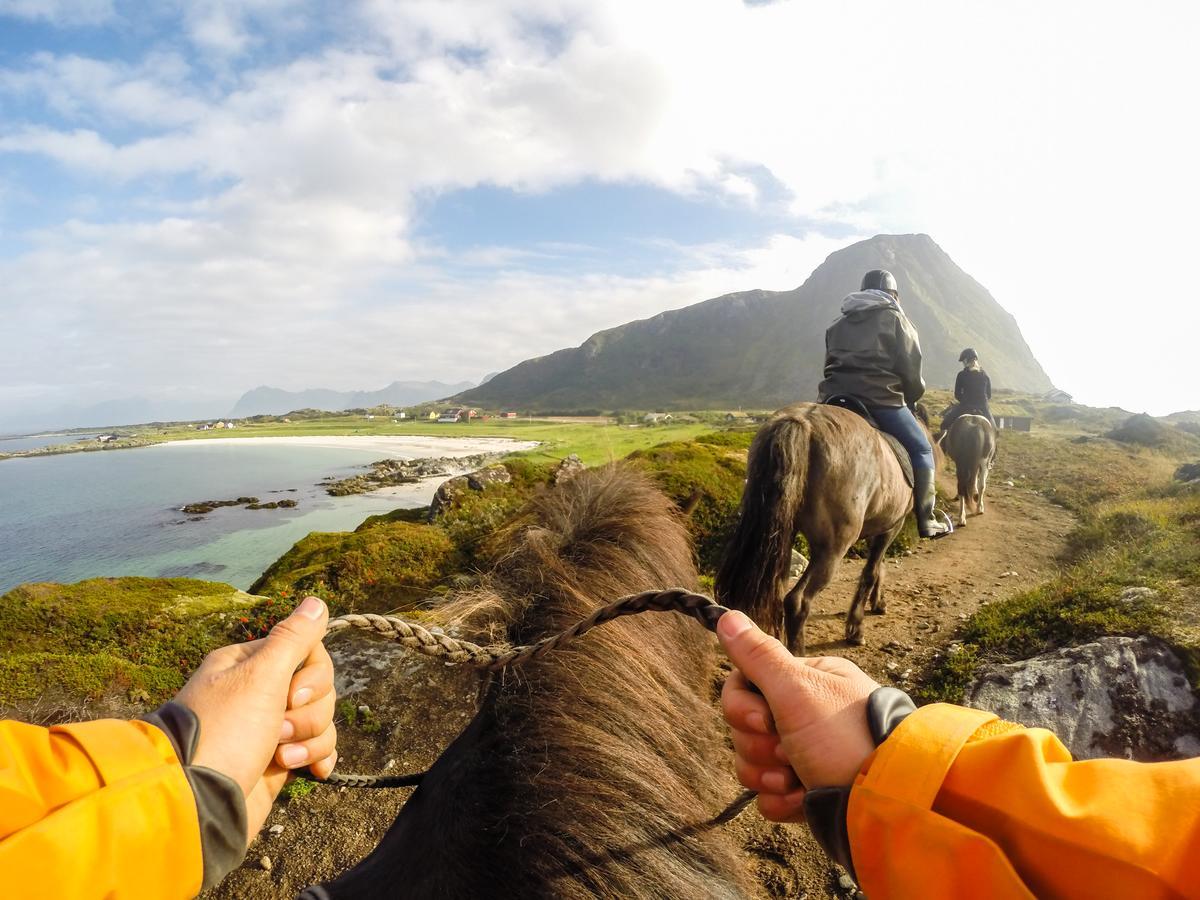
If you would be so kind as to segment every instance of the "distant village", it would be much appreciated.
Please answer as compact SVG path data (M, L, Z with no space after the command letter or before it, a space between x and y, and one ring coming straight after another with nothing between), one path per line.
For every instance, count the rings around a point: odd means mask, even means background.
M390 420L394 423L425 421L440 424L468 424L475 421L508 420L527 418L564 422L595 421L617 422L630 427L696 423L720 418L724 423L750 426L766 421L767 416L761 412L747 412L740 410L699 414L663 411L614 413L610 415L586 415L522 414L512 409L486 413L471 407L420 408L408 410L383 406L370 409L331 411L312 409L296 410L286 415L253 415L240 420L220 420L187 424L187 428L198 431L231 431L247 425L268 422L288 423L332 416L361 415L368 421ZM995 416L998 428L1029 432L1033 418L1023 408L1015 413L1002 400L998 400ZM1055 388L1039 397L1043 402L1068 405L1073 403L1072 395ZM95 442L103 444L138 438L138 434L102 433L94 437ZM1012 392L1000 391L1000 395Z

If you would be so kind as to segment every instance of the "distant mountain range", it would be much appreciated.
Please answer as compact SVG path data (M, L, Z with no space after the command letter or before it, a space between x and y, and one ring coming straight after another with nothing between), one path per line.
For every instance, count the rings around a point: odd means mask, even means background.
M14 434L61 428L97 428L144 423L188 421L221 416L229 399L215 401L163 400L134 396L91 404L65 405L46 407L37 406L0 414L0 433Z
M1016 323L983 286L957 266L928 235L880 235L834 252L798 289L782 292L755 290L723 296L594 334L580 346L526 361L455 397L461 402L494 407L516 407L535 411L599 409L770 408L815 398L823 367L825 330L837 315L842 297L858 288L863 274L870 269L887 268L897 277L902 306L920 333L926 381L933 387L951 387L960 368L957 359L962 348L975 347L995 387L1040 392L1050 389L1053 384L1031 352Z
M260 386L243 394L229 413L230 417L239 418L262 414L277 415L301 409L310 408L332 411L379 406L385 404L395 406L407 406L448 397L474 387L472 381L451 384L434 381L420 382L396 381L379 390L342 392L325 389L313 389L301 391L289 391L266 386Z

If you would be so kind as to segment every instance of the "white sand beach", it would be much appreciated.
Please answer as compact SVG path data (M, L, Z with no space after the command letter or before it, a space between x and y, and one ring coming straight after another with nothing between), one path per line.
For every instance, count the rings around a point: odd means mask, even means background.
M500 453L515 452L535 448L539 442L487 437L452 437L367 435L352 436L318 436L230 437L169 441L154 445L160 447L236 444L240 446L263 445L317 447L331 449L348 449L363 450L379 453L381 457L391 457L403 459L455 458L485 453Z

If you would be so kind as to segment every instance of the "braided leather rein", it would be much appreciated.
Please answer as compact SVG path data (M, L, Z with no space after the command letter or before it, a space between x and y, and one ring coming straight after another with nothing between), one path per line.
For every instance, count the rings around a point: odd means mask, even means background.
M718 619L729 610L708 596L681 588L670 588L627 595L599 608L582 620L562 631L533 644L514 647L485 647L435 631L397 617L372 614L350 614L330 620L325 639L350 628L367 630L415 651L492 672L523 664L562 647L597 626L624 616L648 612L676 612L694 618L709 630L715 632ZM334 773L323 782L333 786L379 788L408 787L419 785L425 773L390 776ZM756 796L755 791L745 791L707 824L715 826L726 823L742 812Z

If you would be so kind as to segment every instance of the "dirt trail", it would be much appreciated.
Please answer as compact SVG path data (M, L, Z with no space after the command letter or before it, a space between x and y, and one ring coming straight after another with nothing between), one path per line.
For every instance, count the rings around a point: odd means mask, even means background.
M1070 514L1025 489L992 483L987 515L971 518L967 527L938 542L924 542L911 555L886 562L886 615L867 615L864 647L847 647L842 640L845 616L863 562L844 560L833 582L818 599L809 621L808 650L811 654L838 654L852 659L880 682L907 688L932 655L951 641L956 626L980 605L1028 588L1052 575L1073 520ZM376 792L318 787L309 797L276 807L267 823L285 826L279 834L266 832L254 843L244 865L208 896L226 898L293 897L301 887L343 871L374 848L409 794L408 790ZM355 700L369 704L385 727L376 734L345 727L340 736L340 771L371 772L412 772L426 768L473 714L477 681L471 674L408 655ZM764 896L776 898L843 898L852 896L803 827L770 825L750 810L728 826L740 837ZM272 859L268 871L259 862L264 855ZM730 799L738 792L730 779Z
M1070 513L1026 489L993 482L989 485L986 515L969 517L967 526L938 541L923 541L911 555L886 561L884 591L887 602L885 615L867 615L864 627L866 645L852 648L843 643L844 621L862 566L861 560L844 559L832 584L818 597L808 622L808 654L837 654L851 659L879 681L900 685L901 675L911 668L914 676L933 653L949 641L955 628L982 604L1009 596L1047 579L1058 567L1057 559L1075 520Z
M922 542L912 554L885 562L886 613L867 616L864 626L866 644L855 648L844 643L844 620L862 568L862 560L844 559L831 585L817 599L807 625L807 652L812 655L840 655L851 659L881 683L908 689L930 659L951 642L957 626L983 604L1001 599L1043 582L1058 569L1057 559L1074 524L1074 516L1027 489L993 482L990 486L986 515L969 517L967 526L940 540ZM838 870L830 866L802 827L771 828L759 819L748 827L744 838L766 888L772 897L844 898L854 896Z

